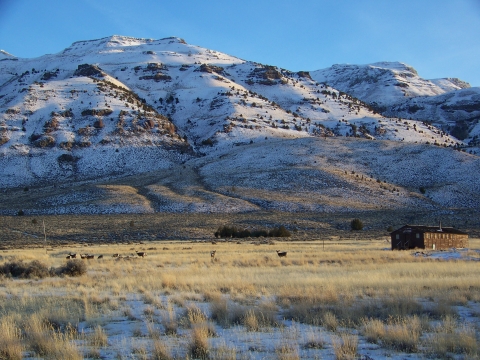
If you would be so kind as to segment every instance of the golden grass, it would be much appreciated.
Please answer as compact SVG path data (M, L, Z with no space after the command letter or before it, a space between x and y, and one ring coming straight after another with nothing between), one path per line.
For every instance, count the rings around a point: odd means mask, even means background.
M153 342L153 347L151 359L154 360L169 360L173 359L171 355L171 352L166 343L162 340L158 338L155 338Z
M94 331L89 338L90 344L90 345L98 348L99 347L106 347L108 344L108 336L104 330L100 325L97 325L94 330Z
M207 326L194 326L191 331L191 337L189 345L189 352L192 357L196 359L208 359L209 356L210 348L208 341L208 336L209 332Z
M341 360L352 360L356 358L358 345L358 336L346 333L342 333L338 336L335 336L333 340L333 346L336 359Z
M388 347L399 351L411 353L418 351L419 340L422 333L420 318L414 316L413 317L396 319L387 324L385 328L385 332L382 337L383 344Z
M22 359L23 345L21 341L21 330L17 326L15 321L16 320L9 316L10 317L5 317L0 320L0 333L2 334L0 337L0 359L18 360Z
M156 242L101 246L72 245L45 253L44 249L22 249L1 255L0 264L14 260L40 260L49 266L59 267L66 262L67 253L87 253L105 256L100 260L87 261L88 274L78 277L54 277L41 280L15 280L0 278L0 304L1 326L6 328L0 342L15 353L31 349L38 354L56 354L58 350L50 344L52 339L70 349L73 359L79 352L74 341L75 335L67 329L74 329L84 320L98 332L95 347L109 347L108 336L98 323L117 313L124 320L146 323L152 345L147 348L162 359L161 340L164 334L174 338L179 328L190 329L190 342L186 345L188 354L203 357L234 356L236 351L234 347L213 348L207 343L214 330L210 320L227 329L238 324L251 332L274 331L283 318L318 326L334 333L343 327L361 329L361 333L367 340L398 351L420 351L420 337L424 330L422 319L447 319L456 315L453 305L463 305L480 301L480 279L477 275L478 263L471 261L444 261L413 257L410 251L388 251L383 241L365 241L329 243L324 250L322 242L283 242L273 245L244 242L219 242L215 245L203 242ZM446 332L447 321L441 330L435 330L428 347L431 354L454 353L476 355L477 341L471 327L454 327L454 331ZM337 358L348 358L355 355L355 339L342 333L333 343ZM326 341L324 337L305 341L305 349L323 349ZM127 299L136 299L145 304L139 316L135 315ZM295 358L299 351L284 351L276 351L278 357ZM200 310L196 303L207 300L209 311ZM278 258L276 249L288 251L288 258ZM129 259L119 259L111 256L115 253L133 256ZM447 342L447 333L457 338L455 346ZM147 257L141 258L135 255L135 250L147 251ZM211 262L210 253L215 248L217 261ZM25 338L20 337L16 331L24 331ZM480 245L480 241L471 240L472 245ZM153 325L154 320L160 322L159 328ZM434 341L444 345L433 346Z
M209 358L213 360L236 360L240 358L238 357L237 356L237 351L235 347L231 346L229 346L223 341L220 345L213 349L211 349L211 351L209 355Z
M427 352L432 356L444 358L448 357L451 354L462 354L467 356L470 358L476 358L480 355L479 346L475 329L471 324L458 324L454 318L447 315L440 324L436 326L433 333L428 335L426 342L426 344L429 348Z
M34 352L40 356L51 359L82 359L83 357L79 350L73 341L74 339L74 333L68 332L63 333L54 329L50 326L46 324L42 318L36 315L32 315L30 318L26 327L26 336L28 340L29 346Z

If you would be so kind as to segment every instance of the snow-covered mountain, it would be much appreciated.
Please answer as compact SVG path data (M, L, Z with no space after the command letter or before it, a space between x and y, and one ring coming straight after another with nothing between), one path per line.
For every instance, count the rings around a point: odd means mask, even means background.
M476 145L480 129L478 124L480 120L480 88L471 88L469 84L457 78L446 78L430 80L426 80L420 77L415 69L405 64L397 62L381 62L367 65L334 65L329 68L312 72L312 79L327 84L352 95L367 103L385 116L413 119L427 122L461 139Z
M426 80L420 77L414 68L401 62L379 62L374 64L360 65L337 64L329 68L312 72L312 78L319 82L325 83L338 89L346 92L370 104L375 104L380 107L392 105L404 100L406 98L432 96L443 94L449 91L458 90L471 87L469 84L458 79L450 78L431 80Z
M408 165L422 173L426 162L434 162L440 155L448 167L464 172L478 167L477 156L455 151L464 143L430 122L415 120L411 115L411 106L399 100L431 99L430 109L435 109L435 99L445 95L444 111L459 113L455 107L462 97L476 100L477 90L457 80L447 79L428 81L421 79L412 68L400 63L380 63L367 66L337 66L317 72L295 72L246 60L189 44L177 37L157 40L112 36L102 39L76 42L61 52L32 59L17 58L3 51L0 55L0 184L2 188L43 187L52 184L104 184L101 191L97 187L86 195L73 198L55 195L55 202L39 197L30 211L70 212L149 211L247 211L272 207L296 210L349 208L343 199L323 207L342 193L358 208L374 206L386 188L392 195L392 207L405 207L412 202L430 209L437 202L443 206L475 207L480 201L469 195L467 205L461 196L442 195L436 176L444 178L444 167L429 168L426 181L390 174L395 168L383 163L385 156L370 149L396 148L387 160L396 165L395 152L411 158ZM133 186L132 191L106 185L131 174L128 186ZM352 173L375 182L351 187ZM435 188L439 195L417 196L418 186ZM473 189L470 178L463 178L451 186ZM136 205L120 206L120 194L134 198ZM371 104L391 107L382 116ZM319 197L318 192L322 186L335 187ZM370 188L371 197L365 197L365 188ZM111 209L115 201L106 199L118 199L116 210ZM274 194L277 201L263 199ZM377 179L390 179L388 186ZM91 203L109 203L95 208ZM185 172L185 177L178 177L177 172ZM343 155L334 154L340 148ZM323 180L310 181L318 176Z

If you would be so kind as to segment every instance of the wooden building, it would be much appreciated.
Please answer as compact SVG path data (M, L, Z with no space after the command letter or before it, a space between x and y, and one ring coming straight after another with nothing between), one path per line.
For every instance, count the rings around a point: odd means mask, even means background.
M392 250L401 250L418 248L423 249L437 250L453 248L461 248L468 247L468 234L456 229L450 227L434 226L406 225L390 233L391 237L391 244Z

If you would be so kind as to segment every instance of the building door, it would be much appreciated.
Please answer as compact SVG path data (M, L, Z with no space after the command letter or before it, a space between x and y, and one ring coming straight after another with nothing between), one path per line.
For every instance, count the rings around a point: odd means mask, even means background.
M404 236L404 249L410 249L411 247L411 243L412 245L411 240L412 240L411 237L412 236L411 233L405 233Z

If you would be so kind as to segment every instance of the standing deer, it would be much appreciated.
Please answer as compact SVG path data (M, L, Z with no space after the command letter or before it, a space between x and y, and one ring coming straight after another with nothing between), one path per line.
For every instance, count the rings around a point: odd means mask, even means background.
M139 257L143 257L142 258L146 256L148 254L145 252L140 252L136 251L136 253Z
M285 257L287 256L287 252L286 251L282 251L276 250L277 253L279 257Z

